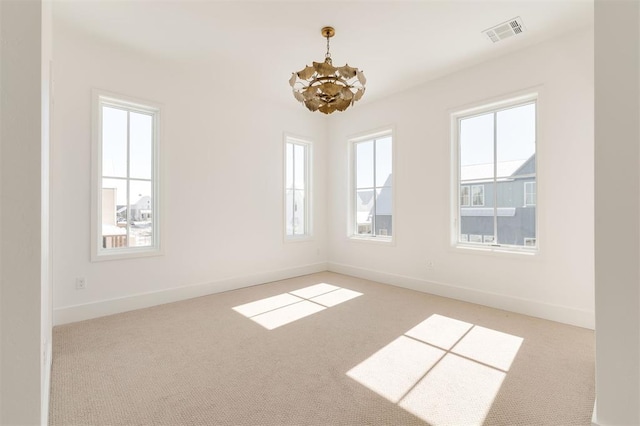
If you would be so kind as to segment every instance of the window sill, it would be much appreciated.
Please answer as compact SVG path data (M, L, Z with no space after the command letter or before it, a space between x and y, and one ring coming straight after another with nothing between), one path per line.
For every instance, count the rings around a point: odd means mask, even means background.
M150 257L161 256L164 254L162 250L158 248L149 248L147 249L121 249L110 251L104 251L92 254L91 262L97 262L115 260L121 260L141 258Z
M493 256L502 256L522 259L538 257L540 253L538 248L520 248L504 246L491 246L468 244L456 244L452 246L452 250L458 253L486 255Z
M386 237L380 236L374 237L354 235L348 236L348 240L359 243L377 244L388 245L395 245L393 237Z
M309 235L303 235L301 236L285 236L284 241L284 243L293 243L308 242L313 241L313 236Z

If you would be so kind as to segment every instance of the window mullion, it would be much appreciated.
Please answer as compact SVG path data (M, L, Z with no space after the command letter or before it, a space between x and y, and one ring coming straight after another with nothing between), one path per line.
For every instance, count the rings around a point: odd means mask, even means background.
M291 220L292 232L292 236L296 235L295 223L296 205L296 144L292 143L291 145L292 151L292 192L291 196L292 198L292 212L291 210L292 215Z
M309 174L310 167L309 160L309 155L310 145L302 145L304 149L304 159L303 157L304 165L304 187L302 191L303 193L304 215L304 224L303 235L309 235L310 225L310 213L309 209L310 205L308 196L309 192L310 179Z
M377 201L377 192L376 169L376 139L373 142L373 199L374 203L373 204L372 227L372 236L377 236L376 227L376 223Z
M131 233L130 230L131 214L130 210L131 206L130 181L131 183L130 164L130 111L127 111L127 117L126 148L126 191L125 210L127 213L127 224L126 228L127 232L127 240L126 238L127 247L130 247L130 237Z
M495 112L493 113L494 123L493 129L494 161L494 166L493 179L494 187L493 192L494 214L494 244L500 244L497 236L498 222L498 198L497 175L497 157L498 159L497 150L497 113Z

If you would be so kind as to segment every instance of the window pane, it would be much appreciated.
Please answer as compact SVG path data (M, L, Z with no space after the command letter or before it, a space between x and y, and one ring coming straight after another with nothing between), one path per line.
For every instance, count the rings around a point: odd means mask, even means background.
M294 144L294 154L295 158L294 165L295 168L294 173L294 181L295 189L305 189L305 167L306 163L305 159L306 155L305 151L305 146L297 144Z
M102 176L127 177L127 111L119 109L103 106L102 110Z
M154 218L152 194L150 181L140 181L130 180L129 212L130 218L130 232L129 247L149 246L153 244L152 239L152 225Z
M288 138L285 147L285 228L286 236L288 237L309 235L309 208L308 204L309 186L309 168L310 144L290 142Z
M293 223L294 235L303 235L306 233L305 208L305 190L295 190L294 195L294 203L293 207L294 215Z
M285 188L293 188L293 144L287 142L286 147L286 163L285 167L286 171L285 182Z
M290 236L294 235L293 224L294 213L293 194L293 189L285 189L285 221L286 235Z
M499 244L505 245L524 246L527 239L535 239L536 235L536 208L533 206L528 208L516 207L499 207L497 220L498 226L497 238ZM500 193L507 190L501 188L498 192Z
M375 172L376 176L376 187L391 186L392 170L392 141L391 137L385 137L387 138L380 139L375 142L376 160L376 168Z
M493 196L494 156L494 113L489 113L460 120L459 146L460 150L460 182L461 186L460 217L460 241L476 243L484 243L484 235L494 235L493 205L491 201Z
M501 111L497 113L497 147L498 177L506 177L511 175L516 172L521 175L523 171L517 169L523 166L527 168L526 173L535 173L535 161L530 164L525 164L526 160L530 159L535 153L535 142L536 138L535 125L535 104L529 104Z
M152 152L153 130L153 119L152 115L130 112L130 168L130 177L136 178L151 179L152 175Z
M494 139L494 122L493 113L489 113L478 116L460 120L460 149L461 181L476 179L474 180L489 178L493 177L493 167L494 155L493 151Z
M376 190L376 197L377 195L376 204L375 227L375 234L381 236L392 236L392 187L384 187L384 188Z
M101 246L105 248L126 247L127 222L126 199L127 201L126 184L126 179L102 179L101 202L101 233L102 239Z
M536 238L536 210L535 206L523 206L524 192L525 185L520 179L498 182L498 213L497 221L498 225L497 239L498 243L504 245L525 246L526 239Z
M374 190L358 190L356 194L356 234L365 235L372 235L372 221L374 201Z
M374 186L373 171L373 141L363 142L355 144L356 152L356 188L371 188Z
M469 189L471 201L470 205L466 206L461 205L460 212L460 233L465 236L464 241L461 237L460 241L483 243L491 243L485 236L494 236L494 230L493 183L485 183L480 185L470 185Z
M498 181L497 242L503 245L524 246L532 239L536 239L536 211L535 206L527 206L527 198L531 198L525 194L525 188L530 188L535 181L535 104L529 104L508 109L497 113L497 135Z

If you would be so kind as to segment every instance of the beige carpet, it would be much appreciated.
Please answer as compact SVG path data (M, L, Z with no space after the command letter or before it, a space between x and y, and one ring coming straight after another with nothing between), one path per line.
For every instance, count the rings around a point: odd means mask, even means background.
M594 335L593 331L326 272L67 325L55 327L50 415L51 425L429 425L485 424L490 425L589 425L594 401Z

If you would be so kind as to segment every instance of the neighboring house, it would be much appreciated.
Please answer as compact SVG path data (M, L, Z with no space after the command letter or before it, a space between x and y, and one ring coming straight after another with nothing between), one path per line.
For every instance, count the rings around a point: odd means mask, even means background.
M390 173L376 198L374 206L368 211L359 211L357 214L357 234L371 234L371 223L375 214L375 235L384 236L392 236L392 175ZM374 192L375 191L364 191L358 192L359 204L365 206L369 204L373 204L371 198Z
M493 182L493 164L481 164L461 167L460 191L461 241L481 243L495 243L494 228L497 222L497 243L502 244L525 246L536 246L536 221L535 217L536 193L535 154L529 159L497 163L497 180Z
M151 200L151 196L142 196L137 202L130 204L129 221L133 222L148 221L152 220ZM118 205L116 212L118 223L126 223L127 219L127 205Z
M108 248L133 246L145 243L150 238L149 223L152 219L151 208L151 196L143 196L136 202L132 204L129 209L129 222L144 222L134 229L127 226L127 205L116 205L117 193L117 188L102 188L102 216L103 220L102 227L102 248Z
M152 209L151 208L151 196L143 196L136 202L130 205L130 220L135 221L150 221L152 217L151 216Z
M127 236L126 230L118 226L119 216L116 204L117 196L117 188L102 188L102 248L122 247L127 245Z

